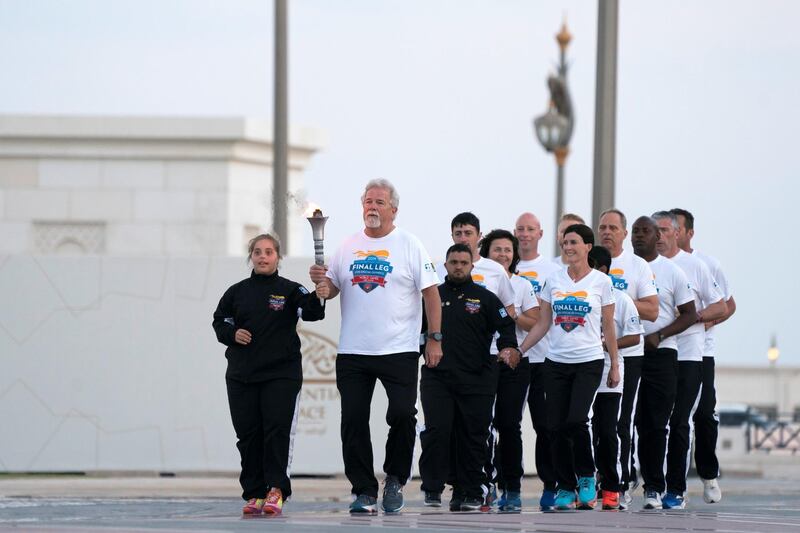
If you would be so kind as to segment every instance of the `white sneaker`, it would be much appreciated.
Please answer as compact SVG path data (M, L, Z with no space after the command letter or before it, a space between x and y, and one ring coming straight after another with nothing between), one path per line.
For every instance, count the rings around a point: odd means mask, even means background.
M704 479L702 480L704 487L703 494L703 498L706 503L716 503L720 502L722 497L722 493L716 478L708 480Z
M643 509L649 510L658 509L662 509L661 494L655 491L645 491L644 496L644 502Z
M629 491L624 491L620 493L619 504L621 510L628 510L632 503L632 497Z

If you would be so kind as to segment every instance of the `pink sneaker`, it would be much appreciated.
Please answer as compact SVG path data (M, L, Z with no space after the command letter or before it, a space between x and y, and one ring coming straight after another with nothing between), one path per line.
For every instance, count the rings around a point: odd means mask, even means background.
M242 509L242 514L246 516L259 515L262 513L262 509L264 505L265 500L262 498L250 498L247 502Z
M263 504L263 513L266 515L276 516L282 513L283 502L282 491L278 488L271 488Z

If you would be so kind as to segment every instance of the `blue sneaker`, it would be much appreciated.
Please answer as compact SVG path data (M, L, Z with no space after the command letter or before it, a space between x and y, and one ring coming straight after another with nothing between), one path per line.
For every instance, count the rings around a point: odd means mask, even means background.
M510 491L504 493L502 497L498 501L499 510L503 512L521 512L521 493L519 492Z
M555 498L554 505L555 510L570 510L575 509L576 503L576 495L574 491L560 489L557 493Z
M359 494L349 507L349 513L358 514L364 513L373 514L377 514L377 498L364 494Z
M663 509L684 509L686 503L683 494L679 494L675 493L667 492L662 499L662 505Z
M541 511L553 511L555 506L556 492L554 491L545 489L542 494L539 503Z
M590 510L595 508L597 497L596 484L594 476L578 477L578 503L577 508L583 510Z

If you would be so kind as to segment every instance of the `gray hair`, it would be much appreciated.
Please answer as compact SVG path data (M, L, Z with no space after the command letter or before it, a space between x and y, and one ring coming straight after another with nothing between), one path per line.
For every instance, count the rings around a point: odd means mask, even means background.
M617 214L620 218L622 225L622 229L626 229L627 225L627 221L626 217L623 212L616 208L610 208L601 212L598 220L607 214Z
M671 222L671 224L675 230L679 230L679 226L677 218L675 214L668 211L658 211L652 214L652 218L657 221L664 219L669 219Z
M399 207L399 195L393 184L389 180L381 178L373 179L368 182L365 187L364 192L361 197L362 204L368 190L375 188L385 189L389 194L390 198L390 205L395 209Z

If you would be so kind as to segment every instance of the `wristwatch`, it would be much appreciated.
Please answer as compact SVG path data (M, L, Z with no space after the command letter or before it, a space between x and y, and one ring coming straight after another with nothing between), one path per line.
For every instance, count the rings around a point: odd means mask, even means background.
M659 344L663 341L664 337L660 330L658 333L658 338Z
M441 332L430 332L427 334L427 338L438 342L442 342L443 336Z

